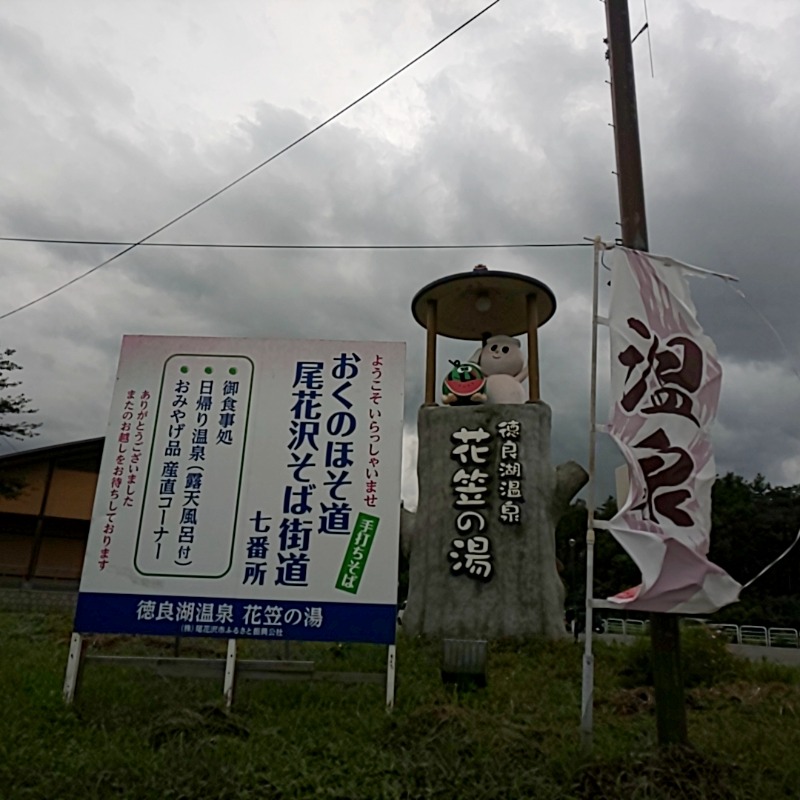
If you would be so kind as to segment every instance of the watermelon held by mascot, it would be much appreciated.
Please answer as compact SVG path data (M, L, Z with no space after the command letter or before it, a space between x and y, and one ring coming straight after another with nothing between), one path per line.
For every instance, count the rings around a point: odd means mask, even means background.
M442 383L442 400L445 405L452 405L478 403L486 402L487 396L485 392L486 378L480 366L472 362L461 362L457 360L449 362L454 365Z

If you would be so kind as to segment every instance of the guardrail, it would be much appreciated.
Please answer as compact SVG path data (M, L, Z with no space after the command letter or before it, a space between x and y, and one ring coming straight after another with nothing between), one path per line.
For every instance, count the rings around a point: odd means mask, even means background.
M625 634L625 622L623 619L615 618L607 618L604 622L604 632L610 634Z
M604 632L608 633L628 635L642 635L646 633L649 628L649 622L634 619L628 620L617 618L606 618Z
M789 647L798 648L798 631L794 629L784 628L768 628L768 643L770 647Z
M726 639L731 643L737 644L741 643L740 638L739 626L732 624L723 623L719 624L714 624L710 626L711 630L712 630Z
M4 588L0 587L0 611L7 612L74 612L77 596L77 591L65 591L36 589Z
M739 627L739 644L761 646L768 646L769 642L767 628L763 626L751 626L743 625Z
M704 623L688 618L684 621L689 625L698 624L704 624L710 629L734 644L770 647L795 648L800 647L800 635L797 629L746 625L738 625L730 623ZM620 618L606 618L603 622L603 632L610 634L644 635L648 630L650 625L646 621L632 619L628 620Z

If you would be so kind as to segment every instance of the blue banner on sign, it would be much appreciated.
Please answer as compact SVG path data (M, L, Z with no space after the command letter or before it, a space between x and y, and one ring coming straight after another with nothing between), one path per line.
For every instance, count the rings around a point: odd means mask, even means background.
M77 633L107 633L196 637L273 639L312 641L348 641L382 644L395 643L397 609L395 605L265 601L175 596L93 593L80 592L78 599L74 627Z

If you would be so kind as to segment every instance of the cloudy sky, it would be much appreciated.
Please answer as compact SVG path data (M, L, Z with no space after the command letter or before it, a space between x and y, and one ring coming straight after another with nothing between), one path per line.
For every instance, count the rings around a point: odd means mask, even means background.
M0 235L132 242L147 235L325 120L482 9L489 0L378 2L374 0L138 0L6 0L0 7ZM618 236L608 71L604 58L605 8L599 0L504 0L399 77L301 144L158 236L155 241L340 245L582 242L584 236ZM800 10L794 0L650 0L653 78L646 34L634 43L651 250L738 276L746 302L718 280L700 281L693 290L702 324L716 341L726 374L716 432L717 468L751 477L760 471L776 484L800 484L797 288L800 284L800 53ZM377 251L139 248L60 293L0 322L0 346L16 348L26 392L40 409L41 435L18 449L103 435L121 337L124 333L261 337L401 340L408 342L405 498L414 505L414 419L422 398L424 332L410 317L410 299L428 281L481 264L534 276L551 286L560 303L555 318L540 332L542 396L554 408L554 460L587 460L591 269L590 248ZM34 299L106 259L122 248L0 242L0 315ZM468 358L469 345L442 340L440 358ZM620 460L607 442L601 446L604 477ZM633 31L644 23L644 5L630 0ZM780 333L789 357L764 318Z

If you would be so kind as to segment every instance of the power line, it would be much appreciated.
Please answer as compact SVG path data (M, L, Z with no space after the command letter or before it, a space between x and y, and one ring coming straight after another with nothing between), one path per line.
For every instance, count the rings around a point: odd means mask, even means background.
M280 244L254 243L209 243L187 242L133 242L94 240L59 239L28 237L8 237L0 236L0 241L31 243L98 246L111 246L181 248L293 250L423 250L545 248L593 247L592 242L515 243L476 243L454 244Z
M66 282L28 302L0 315L1 321L50 297L85 278L141 245L213 200L296 146L348 111L419 61L485 13L501 0L494 0L485 7L427 49L356 99L283 148L204 199L137 241L128 245L121 251Z

